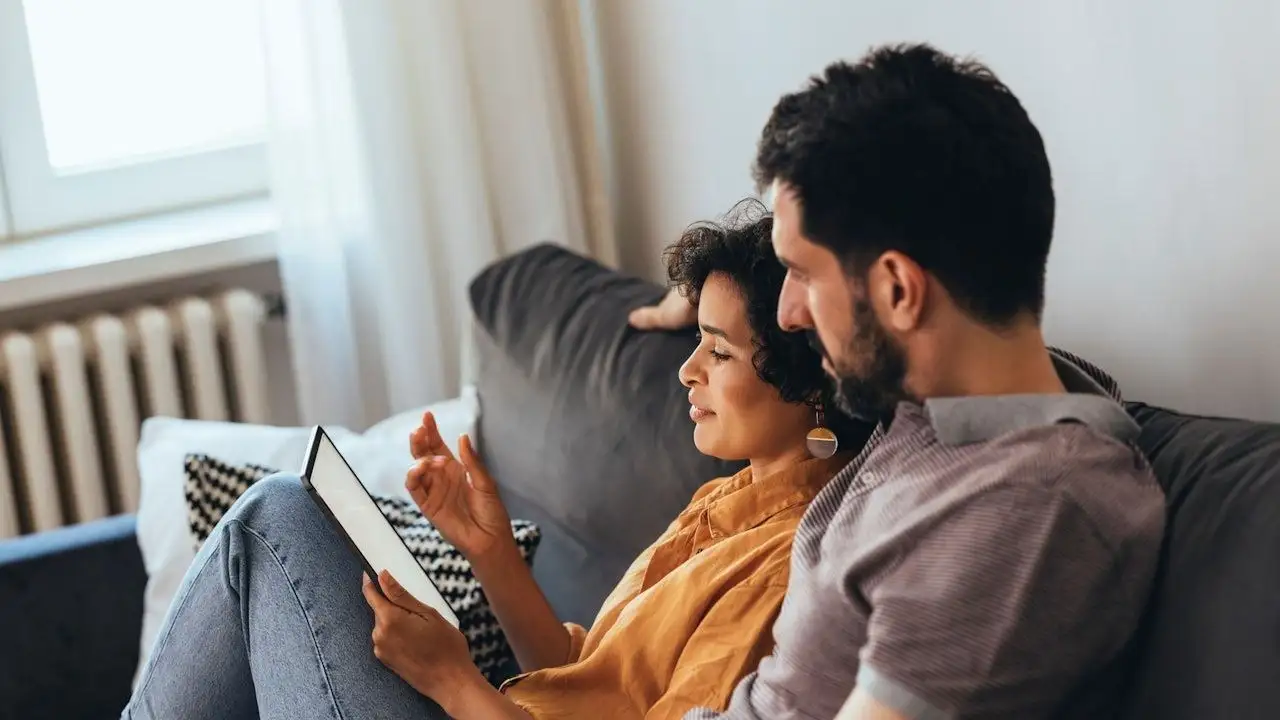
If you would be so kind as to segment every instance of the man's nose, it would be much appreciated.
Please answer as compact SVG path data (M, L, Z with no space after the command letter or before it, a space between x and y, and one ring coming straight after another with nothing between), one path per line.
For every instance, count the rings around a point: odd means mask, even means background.
M790 332L813 328L806 305L806 297L803 289L798 287L788 276L784 281L780 295L777 314L777 323L782 330Z

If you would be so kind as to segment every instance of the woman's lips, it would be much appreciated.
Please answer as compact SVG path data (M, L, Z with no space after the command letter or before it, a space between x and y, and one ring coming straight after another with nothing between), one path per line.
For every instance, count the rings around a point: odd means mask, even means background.
M690 419L696 423L711 417L716 413L709 410L699 407L695 405L691 405L689 412Z

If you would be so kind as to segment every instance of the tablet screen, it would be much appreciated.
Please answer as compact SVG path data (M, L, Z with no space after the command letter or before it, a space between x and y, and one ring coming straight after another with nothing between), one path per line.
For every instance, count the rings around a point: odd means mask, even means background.
M329 438L322 430L317 429L312 440L314 446L309 454L308 467L303 470L312 488L337 523L363 557L366 564L376 573L386 570L415 598L436 610L456 628L459 624L456 616L400 537L383 515L368 492Z

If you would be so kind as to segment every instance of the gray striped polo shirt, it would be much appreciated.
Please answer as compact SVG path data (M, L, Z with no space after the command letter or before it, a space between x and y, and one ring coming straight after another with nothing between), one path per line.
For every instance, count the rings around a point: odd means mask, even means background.
M1165 500L1145 460L1132 443L1139 429L1121 406L1115 383L1088 364L1055 350L1054 362L1069 394L928 399L923 406L903 403L887 430L878 429L862 452L817 495L796 531L789 588L774 629L775 651L738 685L725 712L690 710L685 720L833 718L856 686L907 718L1103 717L1114 711L1122 675L1124 652L1150 593L1163 533Z

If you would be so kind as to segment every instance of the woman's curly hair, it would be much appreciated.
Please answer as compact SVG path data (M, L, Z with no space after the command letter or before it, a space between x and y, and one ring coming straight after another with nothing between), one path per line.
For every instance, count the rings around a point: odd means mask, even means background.
M687 228L679 240L667 248L664 254L670 284L696 305L703 286L710 275L718 273L727 276L742 294L754 345L753 363L760 378L777 389L784 401L821 406L826 416L826 423L843 443L857 439L866 440L871 427L841 414L832 401L833 385L821 366L822 357L813 348L806 333L784 331L777 323L778 302L786 271L774 254L771 242L772 216L761 202L748 198L736 204L720 222L699 222Z

